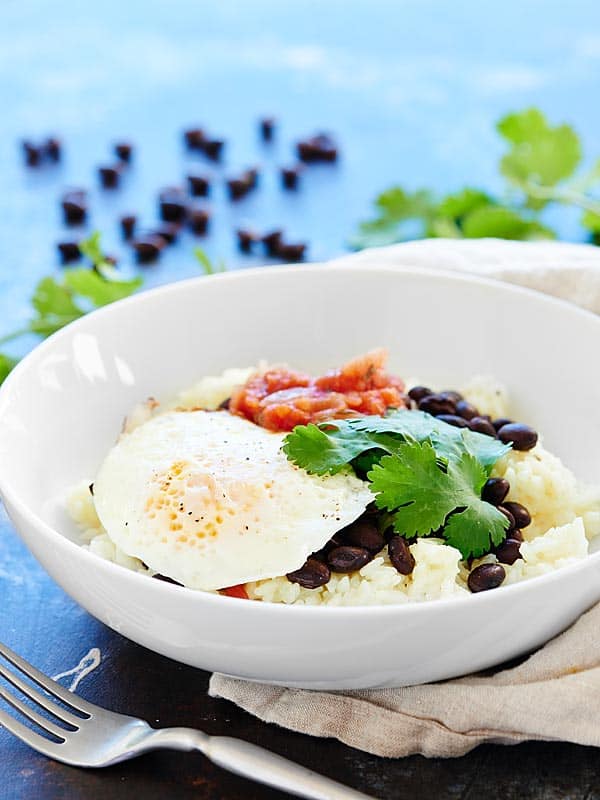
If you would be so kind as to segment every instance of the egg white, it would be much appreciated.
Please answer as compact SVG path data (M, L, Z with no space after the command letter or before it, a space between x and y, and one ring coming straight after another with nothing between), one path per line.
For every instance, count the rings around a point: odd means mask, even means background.
M285 435L268 431L246 420L223 411L196 411L173 411L156 416L122 437L105 458L94 484L94 500L99 519L111 539L127 554L141 559L151 569L192 588L211 590L285 574L300 567L310 553L321 548L337 530L351 523L373 498L366 484L350 473L322 477L311 475L290 463L280 449Z

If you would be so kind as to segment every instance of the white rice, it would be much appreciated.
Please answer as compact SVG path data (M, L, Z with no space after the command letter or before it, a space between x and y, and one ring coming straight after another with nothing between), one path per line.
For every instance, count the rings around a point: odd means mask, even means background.
M551 571L587 557L589 540L600 534L600 489L582 486L556 456L548 452L540 441L534 449L525 452L511 451L494 466L493 475L507 478L511 488L507 499L518 501L527 507L532 517L532 524L523 530L524 541L520 548L522 557L512 565L503 565L506 572L505 584L522 581ZM435 538L419 538L410 548L416 563L411 576L402 576L392 565L385 550L359 571L351 574L333 573L327 585L314 590L304 589L283 576L245 584L249 597L256 600L290 604L339 606L389 604L430 600L468 594L467 579L469 571L458 550ZM124 423L124 430L129 431L156 414L169 409L216 408L230 396L233 388L244 383L257 368L227 369L222 375L205 377L161 407L152 399L135 408ZM89 488L90 480L84 480L72 490L67 499L68 511L80 529L82 545L99 556L133 570L153 575L140 560L124 553L110 539L98 520ZM497 417L509 416L508 398L505 388L489 376L477 376L460 390L482 413ZM487 555L470 565L496 562L495 555Z

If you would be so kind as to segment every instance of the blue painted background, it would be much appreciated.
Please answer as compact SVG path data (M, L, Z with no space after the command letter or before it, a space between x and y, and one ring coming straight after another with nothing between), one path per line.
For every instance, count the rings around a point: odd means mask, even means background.
M138 211L148 229L156 220L156 191L162 186L180 182L190 166L207 166L185 154L180 142L181 128L197 123L229 141L223 168L208 167L220 182L209 202L214 212L211 235L198 243L189 235L145 273L148 286L198 273L190 252L196 242L234 268L254 261L236 251L233 229L247 223L261 230L283 225L291 240L309 240L311 261L339 254L358 220L368 215L371 197L392 182L451 190L468 182L499 190L496 164L502 146L494 132L495 119L510 110L538 104L553 121L573 122L590 157L600 155L600 3L584 0L565 3L511 0L502 3L430 0L340 0L293 2L270 0L208 2L140 0L103 0L97 3L4 0L0 5L0 336L27 318L29 295L38 277L58 269L54 243L72 235L62 227L57 200L65 186L83 186L92 190L90 227L102 230L107 250L120 256L124 271L135 271L130 253L121 243L115 219L124 211ZM282 192L275 167L292 161L292 141L317 129L329 129L339 137L342 155L338 164L309 168L298 194ZM134 166L121 191L104 193L98 189L94 167L110 160L110 141L130 137L138 147ZM66 156L62 166L37 172L23 168L17 142L23 136L40 137L54 131L65 140ZM221 177L253 164L263 165L261 190L235 205L226 201ZM280 121L276 143L267 149L258 140L255 120L262 114L274 114ZM580 236L575 217L565 213L551 219L566 239Z

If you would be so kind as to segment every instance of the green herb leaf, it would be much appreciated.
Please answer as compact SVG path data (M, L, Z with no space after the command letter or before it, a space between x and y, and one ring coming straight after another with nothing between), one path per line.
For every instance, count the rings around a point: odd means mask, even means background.
M48 336L78 318L84 315L85 311L77 305L73 298L72 293L67 286L59 284L53 277L46 277L39 282L32 299L32 304L37 314L29 323L30 331L44 336Z
M500 168L503 175L512 183L524 189L528 183L553 186L572 175L581 159L581 151L579 139L572 127L565 124L552 127L539 109L531 108L505 116L497 123L497 130L511 145L509 152L502 158Z
M0 352L0 384L4 381L16 364L18 360Z
M407 442L399 449L397 454L383 457L368 474L377 507L393 513L394 530L405 537L424 536L436 531L444 526L443 535L447 542L459 550L463 558L481 555L489 550L492 544L498 544L503 540L508 524L508 519L492 505L481 500L481 489L487 478L487 472L474 456L465 452L458 461L450 461L446 470L441 467L435 448L428 442Z
M88 238L80 241L78 245L80 250L83 255L90 259L93 265L97 265L105 261L105 257L102 252L101 245L101 235L99 231L94 231Z
M193 250L194 255L205 274L213 274L223 272L227 270L225 263L221 260L215 264L209 257L202 247L196 246Z
M556 237L552 230L535 220L527 219L512 209L491 205L476 208L465 216L462 225L463 234L467 238L476 238L491 237L518 240L551 239Z
M142 285L142 278L136 278L129 280L123 280L117 277L116 270L112 270L103 268L101 273L81 267L70 269L64 273L64 285L74 294L86 298L92 302L94 306L100 307L129 296Z

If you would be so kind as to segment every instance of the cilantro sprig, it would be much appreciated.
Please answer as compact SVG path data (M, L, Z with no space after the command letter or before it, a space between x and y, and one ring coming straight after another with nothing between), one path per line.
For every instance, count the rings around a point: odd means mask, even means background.
M3 336L0 340L2 344L27 334L33 334L45 338L90 311L130 295L142 285L142 278L122 279L115 268L105 257L102 252L99 233L95 232L90 237L78 244L82 254L90 260L91 267L76 267L65 270L60 279L50 276L43 277L37 285L31 300L34 313L24 327ZM19 360L0 352L0 384Z
M378 508L387 512L396 533L406 537L425 536L440 531L447 542L458 549L464 558L481 555L503 540L508 526L507 518L493 506L481 500L481 490L493 466L510 448L492 437L451 426L421 411L397 410L384 417L366 417L299 426L286 436L283 449L288 459L311 474L335 474L350 466L369 481Z
M582 158L581 145L575 129L568 125L551 125L539 109L531 108L502 117L495 127L508 147L500 161L499 170L506 182L505 196L496 197L478 188L469 186L455 193L440 197L425 188L411 192L399 186L390 187L375 199L376 216L360 224L350 243L355 249L388 244L408 239L428 237L470 238L489 237L524 240L556 238L555 231L542 221L541 214L549 204L573 206L582 210L581 225L590 232L592 241L600 244L600 159L587 171L577 172Z

